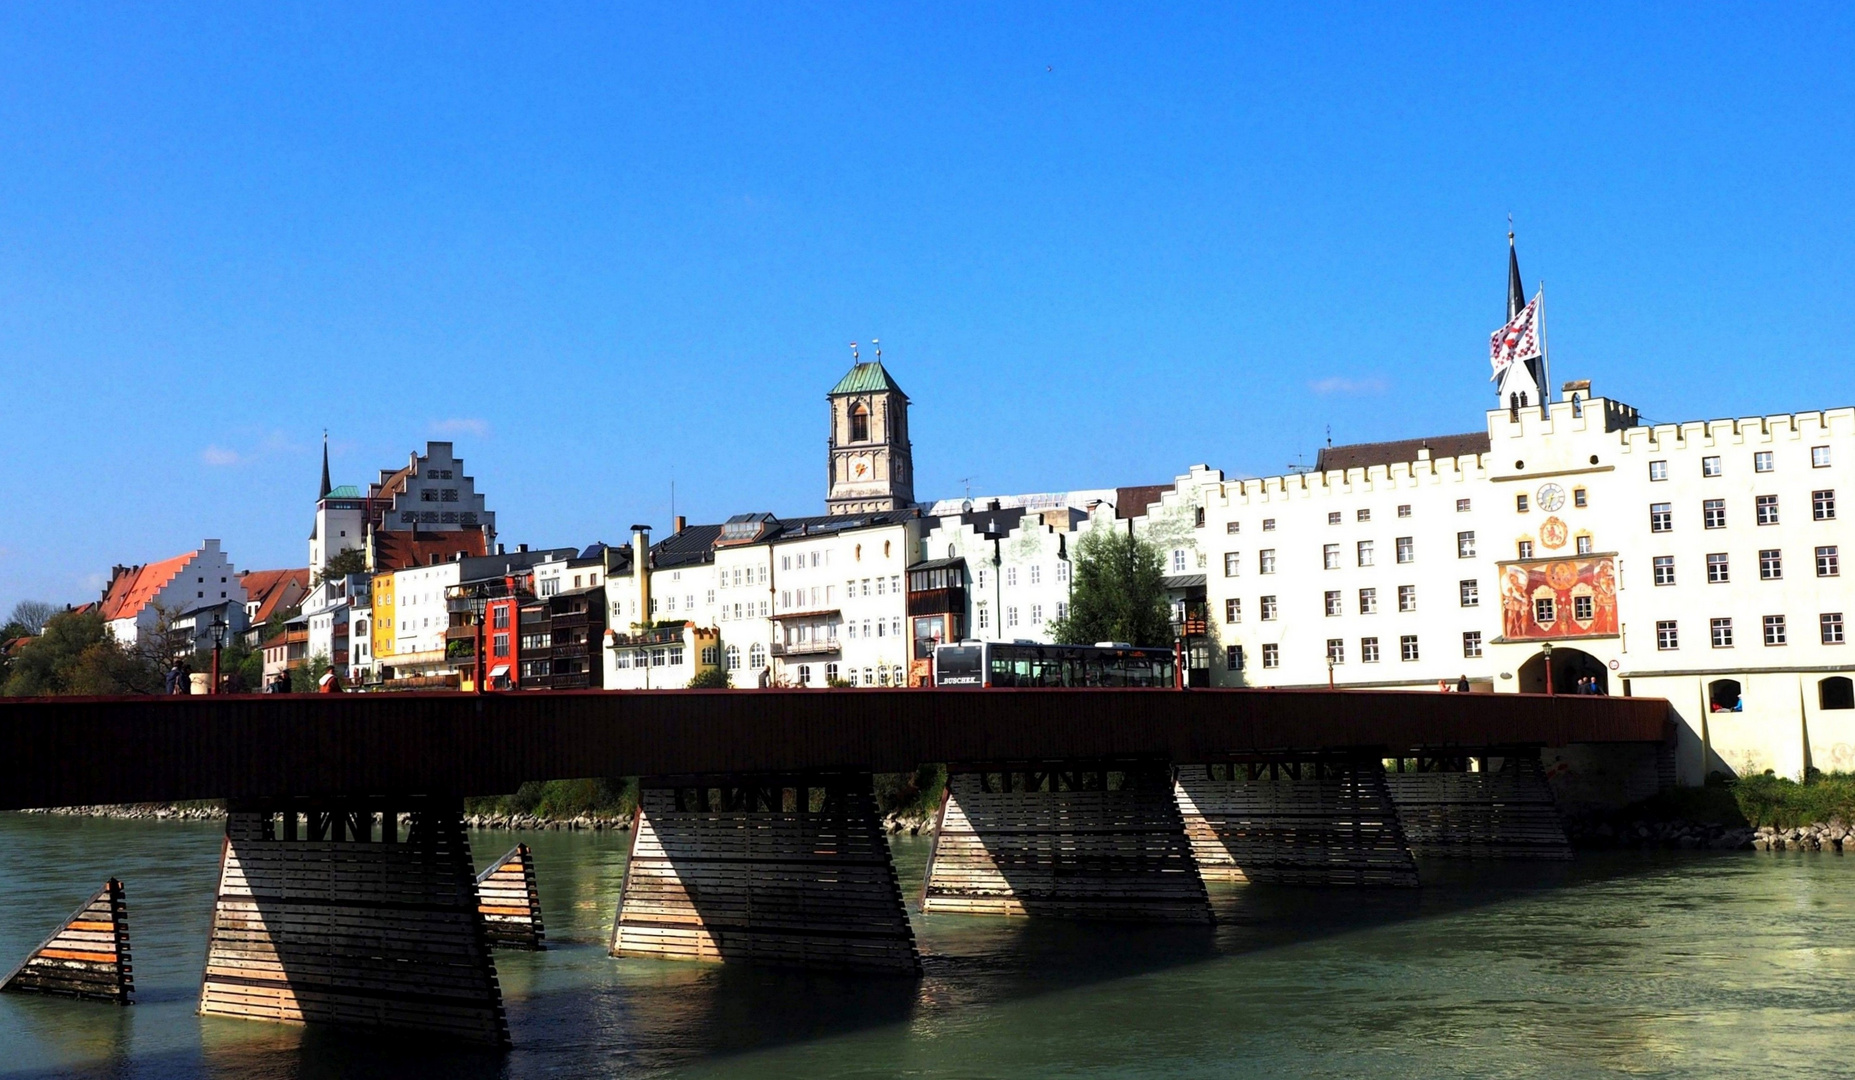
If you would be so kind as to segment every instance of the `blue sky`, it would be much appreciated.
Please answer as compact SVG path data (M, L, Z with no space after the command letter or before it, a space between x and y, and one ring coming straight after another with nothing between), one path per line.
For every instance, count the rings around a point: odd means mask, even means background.
M910 394L919 496L1046 490L1163 481L1200 461L1239 475L1277 472L1321 444L1478 429L1490 400L1484 342L1504 316L1505 215L1515 214L1528 286L1545 279L1555 379L1583 377L1660 421L1821 408L1855 402L1843 321L1855 219L1855 17L1847 6L1288 5L961 6L697 5L5 5L0 22L0 612L19 598L92 599L112 564L162 559L217 536L241 567L302 565L326 426L337 482L363 483L431 438L452 438L498 514L503 540L553 546L616 538L631 521L667 523L672 475L679 512L707 521L745 510L822 512L825 391L849 364L848 341L881 337L890 370Z

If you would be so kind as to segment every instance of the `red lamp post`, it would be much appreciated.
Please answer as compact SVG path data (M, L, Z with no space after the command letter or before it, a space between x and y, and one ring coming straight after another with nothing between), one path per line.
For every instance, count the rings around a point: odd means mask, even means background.
M224 644L227 627L220 615L216 614L211 627L213 647L210 694L216 695L221 693L220 670L221 654Z

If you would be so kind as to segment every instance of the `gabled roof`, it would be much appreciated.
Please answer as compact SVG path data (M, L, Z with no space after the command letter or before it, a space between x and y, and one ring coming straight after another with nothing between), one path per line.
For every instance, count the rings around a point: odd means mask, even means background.
M1315 471L1332 471L1418 461L1422 451L1428 450L1431 460L1487 453L1491 446L1490 437L1485 431L1414 439L1326 447L1320 450L1315 466Z
M372 534L374 553L374 568L377 573L433 564L434 555L438 562L447 562L460 552L467 557L480 557L488 554L486 535L479 529L442 532L407 532L375 529Z
M1160 502L1164 493L1174 489L1174 484L1161 484L1123 487L1116 488L1115 510L1117 519L1126 519L1147 515L1150 506Z
M896 384L880 361L857 363L826 396L861 393L888 392L904 393Z
M158 562L135 567L119 568L103 599L102 616L106 621L136 617L187 565L198 552L188 553Z
M239 580L247 595L247 601L258 605L250 619L256 623L265 623L278 609L293 605L307 593L311 578L310 568L247 571L239 574Z

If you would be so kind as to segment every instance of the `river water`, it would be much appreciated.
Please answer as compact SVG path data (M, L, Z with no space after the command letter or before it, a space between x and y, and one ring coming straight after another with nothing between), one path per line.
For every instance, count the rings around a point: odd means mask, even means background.
M1831 853L1584 854L1572 865L1425 866L1425 888L1408 892L1212 886L1219 924L1204 930L912 914L926 969L924 978L851 977L609 958L604 951L623 870L628 834L532 833L550 950L496 953L516 1049L503 1055L421 1042L195 1016L219 850L218 826L0 815L0 972L16 962L110 874L126 881L138 1002L131 1008L0 994L0 1077L321 1078L666 1076L721 1077L1421 1077L1855 1076L1855 859ZM906 895L918 889L928 842L902 839L894 848ZM480 867L514 842L509 833L474 833Z

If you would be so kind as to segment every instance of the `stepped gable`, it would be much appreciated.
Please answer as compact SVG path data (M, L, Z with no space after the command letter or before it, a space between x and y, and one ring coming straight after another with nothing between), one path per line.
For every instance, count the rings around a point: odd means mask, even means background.
M1323 447L1319 452L1315 466L1316 472L1335 471L1412 462L1423 460L1425 450L1431 460L1485 454L1491 449L1491 439L1485 431L1413 439Z
M102 601L102 617L109 621L134 617L160 593L161 589L176 577L194 557L196 552L188 553L158 562L134 567L118 567Z

